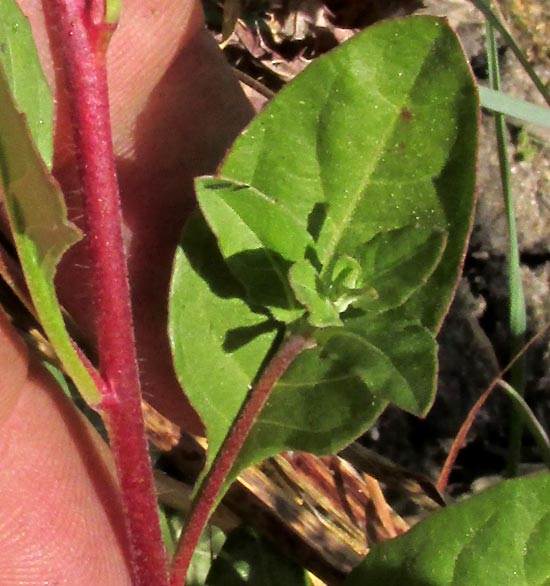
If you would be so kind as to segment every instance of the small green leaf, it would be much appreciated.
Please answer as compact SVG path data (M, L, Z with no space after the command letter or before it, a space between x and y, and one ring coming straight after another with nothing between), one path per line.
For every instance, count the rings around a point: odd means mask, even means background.
M550 583L550 567L548 563L548 552L550 548L550 475L541 475L506 481L464 501L432 514L401 537L374 546L368 556L348 577L344 586L368 586L373 585L396 586L486 586L539 586Z
M427 282L437 266L443 253L448 235L440 230L425 230L420 226L405 226L405 227L376 235L373 239L366 243L362 249L357 252L359 265L362 269L361 279L349 293L350 297L354 293L358 296L351 306L360 307L372 313L376 313L399 307L416 291Z
M56 295L53 281L57 263L66 250L80 238L80 231L68 221L65 205L57 183L49 174L32 140L25 118L16 107L3 72L0 67L0 168L0 175L3 187L7 213L18 254L24 271L29 291L43 327L66 371L89 404L97 404L100 399L98 391L90 376L78 357L67 333Z
M231 533L220 553L213 564L206 581L209 586L310 586L305 570L278 551L271 543L245 528L239 528Z
M246 289L248 301L252 304L267 307L275 317L284 321L294 321L304 312L296 303L294 294L289 286L287 274L292 262L302 259L314 243L305 225L298 220L281 204L269 198L257 190L246 185L219 178L204 177L196 180L197 197L203 214L219 242L220 249L230 270Z
M308 260L302 260L294 264L289 271L289 278L290 284L299 302L303 304L307 309L309 314L308 321L312 326L320 328L331 326L341 326L342 322L339 318L339 312L336 305L332 304L327 295L320 290L320 281L319 274Z
M122 6L122 0L106 0L105 7L105 23L109 25L115 25L119 23Z
M47 167L51 169L53 153L53 100L40 64L29 23L15 0L1 0L0 5L0 64L3 68L13 97L18 110L25 114L30 131L40 153Z
M550 108L536 105L530 102L512 97L502 92L481 86L478 87L482 107L489 110L500 113L524 123L531 124L545 128L550 129Z

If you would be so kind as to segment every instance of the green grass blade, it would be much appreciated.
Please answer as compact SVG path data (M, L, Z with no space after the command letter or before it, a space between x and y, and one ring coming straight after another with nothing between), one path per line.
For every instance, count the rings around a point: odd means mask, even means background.
M536 105L527 101L511 97L499 91L481 86L478 87L482 107L488 110L508 116L526 123L550 129L550 109Z
M534 70L526 57L510 33L491 8L490 4L485 0L469 0L477 9L484 14L488 23L501 34L503 38L523 67L546 102L550 107L550 93L540 78Z
M498 383L513 403L514 407L536 443L540 453L541 458L545 463L548 468L550 468L550 440L544 429L522 396L509 384L502 380Z
M510 349L511 356L515 355L522 347L525 341L526 323L525 299L521 277L517 231L511 182L505 122L502 114L495 112L495 126L502 187L505 203L509 234L509 255L508 260L509 282L509 324L511 336ZM511 476L516 474L520 457L523 426L521 418L515 408L510 417L508 472ZM490 84L495 91L500 90L500 79L496 41L492 22L487 18L487 48ZM510 380L519 393L523 396L525 385L525 360L523 356L514 365L510 371Z

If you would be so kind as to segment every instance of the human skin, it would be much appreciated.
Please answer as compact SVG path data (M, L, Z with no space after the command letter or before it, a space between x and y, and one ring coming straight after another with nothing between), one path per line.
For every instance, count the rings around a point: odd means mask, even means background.
M114 146L120 183L141 376L145 397L189 432L201 432L200 423L185 400L172 372L166 332L167 296L171 264L180 229L193 204L192 177L214 171L231 141L251 116L251 109L204 27L198 0L124 0L122 19L109 48L109 82ZM24 584L121 585L130 584L125 540L112 463L107 447L67 400L27 350L4 315L0 312L0 549L0 585ZM72 219L82 224L74 158L55 29L40 0L20 0L20 5L30 19L42 62L57 101L54 172L65 190ZM57 280L59 295L93 345L93 294L88 282L85 244L79 244L63 261Z

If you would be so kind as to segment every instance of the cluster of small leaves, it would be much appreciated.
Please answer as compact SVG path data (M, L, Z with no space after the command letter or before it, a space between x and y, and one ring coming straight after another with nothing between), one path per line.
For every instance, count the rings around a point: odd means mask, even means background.
M303 353L279 381L244 446L233 472L286 448L326 454L338 450L367 429L390 401L414 414L423 415L432 403L436 370L435 335L455 287L471 221L474 188L477 111L478 106L474 83L455 35L441 19L417 18L376 25L316 62L289 84L237 140L216 177L199 178L196 183L200 210L187 225L176 258L170 302L170 332L176 370L185 391L206 425L211 463L260 371L283 338L290 333L304 333L316 341L316 347Z

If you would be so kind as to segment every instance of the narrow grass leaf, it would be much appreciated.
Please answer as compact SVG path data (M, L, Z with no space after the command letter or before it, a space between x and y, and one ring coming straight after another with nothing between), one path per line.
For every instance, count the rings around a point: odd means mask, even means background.
M502 92L481 86L478 87L482 107L495 112L508 116L521 122L536 125L543 128L550 128L550 108L545 108L520 99L514 98Z
M535 86L548 105L550 106L550 93L544 83L536 73L526 56L518 45L513 37L492 9L488 0L470 0L473 5L485 16L490 25L496 29L501 35L533 82Z

